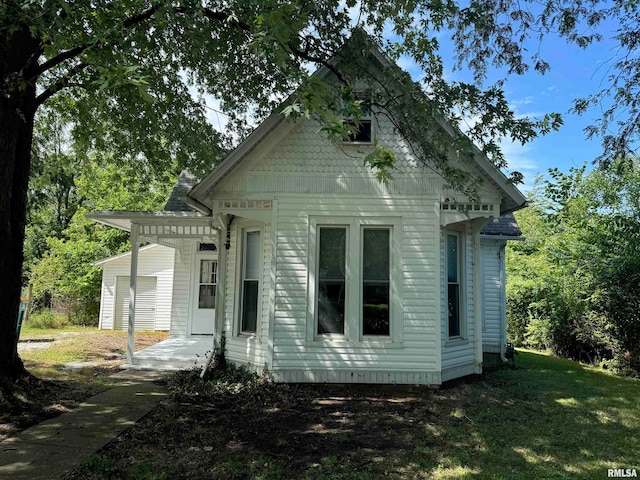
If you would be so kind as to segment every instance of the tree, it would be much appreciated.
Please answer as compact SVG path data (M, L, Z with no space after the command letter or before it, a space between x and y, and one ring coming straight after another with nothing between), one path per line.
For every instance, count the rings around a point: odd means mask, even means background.
M507 252L509 282L507 290L510 338L519 344L551 349L557 355L605 365L622 372L637 375L640 370L640 322L638 299L640 295L640 170L638 159L614 162L609 170L595 170L587 173L585 167L572 169L568 174L551 169L550 176L533 195L534 205L516 214L526 240L509 245Z
M30 187L30 196L42 195L49 201L30 205L25 246L25 252L31 254L30 263L25 257L25 264L30 270L29 278L34 287L33 298L37 301L44 299L54 299L57 305L65 309L71 323L84 325L97 324L99 307L101 279L101 268L91 266L91 262L130 249L129 236L124 232L89 221L84 217L89 212L107 209L153 211L162 209L177 178L175 167L159 174L141 169L138 164L119 166L95 153L88 158L76 161L73 177L62 176L51 179L49 174L42 172L32 175L32 184L46 184L49 188L35 191ZM73 214L68 218L51 215L52 210L59 211L60 191L73 193ZM54 160L41 153L50 164ZM77 158L70 149L67 156ZM38 253L34 245L42 248ZM48 219L50 225L40 219ZM70 195L62 195L66 200Z
M78 147L111 152L114 161L157 164L172 158L198 174L210 168L230 139L214 131L206 121L206 110L197 96L210 93L221 101L221 110L230 115L229 126L241 135L247 131L247 118L261 119L292 93L288 116L315 116L329 135L348 136L350 127L340 114L359 112L353 86L367 73L368 43L375 42L393 59L404 53L417 62L425 74L418 83L397 69L386 69L381 76L370 77L371 97L381 115L388 115L414 147L417 158L444 176L448 182L472 195L475 179L446 161L452 142L459 152L468 152L469 142L474 140L499 167L506 164L498 146L502 136L524 142L561 124L561 117L551 114L539 119L516 118L506 102L500 83L483 90L476 84L445 82L437 38L438 32L452 32L460 60L482 78L490 63L521 74L532 61L542 72L546 67L540 58L525 59L521 35L537 25L513 2L478 1L462 7L454 1L398 2L332 0L325 2L264 0L221 2L210 0L6 0L0 3L0 266L0 373L15 379L25 373L15 347L15 331L22 261L27 191L36 112L45 104L64 112L75 122L71 134ZM566 21L565 17L584 19L587 8L569 9L562 2L550 3L537 17L546 26L562 20L563 34L571 35L580 25ZM381 146L368 160L384 180L393 167L393 156ZM479 119L463 136L456 128L463 115ZM330 78L308 77L307 66L326 68ZM455 127L449 133L442 131L442 119ZM384 38L390 30L396 40ZM593 11L599 4L588 3Z

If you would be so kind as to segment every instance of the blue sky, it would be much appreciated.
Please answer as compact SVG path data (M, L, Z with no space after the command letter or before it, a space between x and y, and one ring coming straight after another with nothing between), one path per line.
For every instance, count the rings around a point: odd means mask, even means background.
M543 75L533 71L521 76L511 76L504 87L507 99L517 115L537 117L550 112L562 113L564 124L560 130L540 137L523 146L519 144L503 143L503 148L509 164L509 170L517 170L524 174L524 184L518 186L524 193L531 188L536 175L545 173L555 167L566 173L572 167L579 167L586 163L592 168L592 162L601 152L600 138L587 139L584 128L594 122L600 115L600 109L593 108L580 116L569 112L575 99L600 91L604 86L616 53L615 43L611 38L614 34L612 25L605 25L601 32L606 37L603 41L582 49L557 37L547 37L539 44L534 45L552 68ZM449 71L445 73L448 79L473 81L468 71ZM489 77L497 78L495 73Z

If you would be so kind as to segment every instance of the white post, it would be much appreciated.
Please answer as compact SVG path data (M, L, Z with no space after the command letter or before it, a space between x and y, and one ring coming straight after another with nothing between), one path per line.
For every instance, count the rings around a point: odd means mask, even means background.
M219 229L218 250L218 277L216 296L216 302L214 330L214 344L219 346L223 328L225 312L224 312L226 284L226 264L227 252L225 244L226 244L226 227L223 229Z
M135 320L135 307L136 301L137 279L138 256L139 248L138 232L139 228L137 224L132 223L130 232L131 250L130 283L129 311L128 324L128 336L126 356L127 362L129 365L133 364L134 342Z
M210 366L214 357L214 354L221 345L222 326L224 325L224 294L226 287L226 249L225 245L226 241L226 227L216 229L218 233L217 243L216 243L218 255L218 265L215 302L213 349L204 367L201 372L200 377L204 378L206 372ZM224 224L221 219L220 222L223 226Z
M481 248L480 231L487 220L481 219L474 220L472 240L473 248L473 286L474 308L474 354L476 361L475 373L482 373L483 351L483 321L482 319L484 314L482 293L484 280L481 276L482 269L481 264L482 259Z

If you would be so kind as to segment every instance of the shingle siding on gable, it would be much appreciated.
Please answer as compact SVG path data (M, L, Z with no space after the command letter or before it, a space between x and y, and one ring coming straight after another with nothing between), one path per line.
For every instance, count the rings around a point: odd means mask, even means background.
M444 183L441 177L415 159L407 143L394 133L392 125L387 121L381 121L379 126L378 141L396 153L396 168L393 172L393 178L387 186L380 183L371 169L364 166L364 157L372 151L372 147L348 145L334 145L323 134L318 132L319 124L313 121L299 121L294 124L289 122L282 122L273 133L273 139L267 140L250 154L238 169L226 177L216 187L214 197L223 198L238 193L253 194L316 193L382 195L419 195L443 192ZM500 196L492 186L486 184L481 194L483 203L500 203Z

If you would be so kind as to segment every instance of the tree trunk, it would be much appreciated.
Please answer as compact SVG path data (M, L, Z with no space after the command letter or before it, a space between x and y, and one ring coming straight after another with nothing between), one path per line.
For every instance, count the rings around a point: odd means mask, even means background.
M24 241L26 216L26 203L31 157L35 111L37 107L35 82L20 85L19 78L29 73L24 71L29 59L39 48L39 42L33 38L27 28L23 27L16 32L0 34L0 302L0 378L15 380L28 375L17 352L17 340L16 329L22 282L23 245Z

